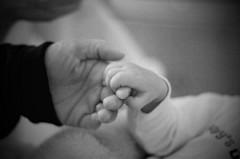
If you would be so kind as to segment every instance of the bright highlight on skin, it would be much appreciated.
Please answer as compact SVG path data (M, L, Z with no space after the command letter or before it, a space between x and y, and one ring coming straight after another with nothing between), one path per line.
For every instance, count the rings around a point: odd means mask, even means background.
M121 100L124 100L128 98L130 94L131 90L130 88L126 87L121 87L116 91L116 95L112 95L106 96L102 99L103 101L103 103L100 103L96 105L96 109L97 113L96 112L97 120L102 123L107 123L111 122L115 119L117 115L117 111L120 109L124 102ZM105 88L104 92L104 94L106 90Z
M131 89L127 87L123 87L119 88L116 92L116 96L120 99L124 100L128 98L126 97L129 97L131 92Z

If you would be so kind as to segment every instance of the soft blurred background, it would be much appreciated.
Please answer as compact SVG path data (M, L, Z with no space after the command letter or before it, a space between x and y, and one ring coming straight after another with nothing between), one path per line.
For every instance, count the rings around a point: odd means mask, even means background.
M160 65L161 70L165 70L161 63L165 66L166 71L173 88L172 95L177 96L196 94L209 91L226 94L240 94L240 61L240 6L238 1L230 0L127 0L82 0L79 9L75 12L61 17L52 21L19 21L11 30L5 41L16 43L32 43L36 44L48 40L57 40L77 38L78 39L98 38L103 39L122 49L129 54L129 60L151 68ZM34 10L31 13L23 15L33 15ZM54 0L52 4L54 7Z
M158 72L165 73L172 84L172 96L176 96L193 95L209 91L224 94L236 95L240 93L240 16L240 6L237 1L229 0L122 0L81 0L78 7L78 0L3 0L0 2L7 5L0 5L0 18L1 16L0 30L1 40L7 42L18 44L39 44L45 41L52 40L87 39L91 38L98 39L103 39L127 53L127 59ZM8 155L20 156L23 150L27 152L36 147L49 136L55 133L58 129L52 125L44 124L33 124L23 117L21 121L13 134L9 137L15 144L13 147L7 138L6 142L11 146L2 145L8 152L8 147L19 150L19 153L8 153ZM11 19L7 13L15 13L15 17ZM77 9L72 12L72 8Z
M112 0L109 2L116 16L120 18L133 34L134 37L148 55L160 59L166 67L168 76L173 88L173 96L179 96L192 94L196 94L208 91L212 91L225 94L239 94L240 92L240 29L240 8L237 1L219 0L120 0Z

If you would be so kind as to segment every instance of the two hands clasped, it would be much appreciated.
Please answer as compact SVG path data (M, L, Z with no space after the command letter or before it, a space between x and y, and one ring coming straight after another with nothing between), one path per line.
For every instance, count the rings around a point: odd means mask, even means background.
M96 105L96 112L92 114L92 119L100 122L101 123L108 123L113 121L116 119L118 111L124 104L130 108L128 109L135 109L140 112L140 108L151 107L149 104L153 104L155 108L162 99L166 96L167 92L162 84L160 78L156 74L137 65L132 63L110 63L106 68L104 72L104 86L101 92L100 98L101 102Z
M125 55L117 51L110 48L101 41L92 41L78 42L79 41L64 42L58 42L51 45L48 49L46 55L46 68L49 81L49 85L55 109L59 119L63 124L97 129L102 123L108 123L114 120L117 116L118 110L125 104L131 109L141 110L144 107L149 107L154 108L165 98L168 91L168 87L165 81L156 74L135 64L118 62L108 63L111 61L120 61Z

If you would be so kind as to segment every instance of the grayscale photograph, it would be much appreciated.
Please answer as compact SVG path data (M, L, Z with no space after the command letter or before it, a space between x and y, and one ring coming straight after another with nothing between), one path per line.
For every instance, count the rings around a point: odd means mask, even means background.
M240 159L240 3L236 0L0 0L0 73L0 159Z

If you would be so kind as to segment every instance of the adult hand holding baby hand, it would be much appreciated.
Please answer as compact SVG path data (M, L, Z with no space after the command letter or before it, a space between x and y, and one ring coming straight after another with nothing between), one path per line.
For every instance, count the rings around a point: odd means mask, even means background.
M144 113L149 113L158 106L160 102L164 99L167 93L166 83L162 82L162 79L152 72L136 65L131 63L112 63L107 66L104 72L104 76L105 78L104 82L106 86L104 91L101 93L103 94L101 97L102 103L97 105L97 111L96 116L100 122L107 123L113 121L116 117L118 111L123 104L127 104L130 109L140 110Z
M100 103L96 105L96 116L98 121L102 123L109 123L115 120L117 116L118 112L118 111L121 107L123 105L123 101L117 96L114 93L111 89L110 87L106 86L102 89L101 94L101 101Z
M104 72L105 76L105 82L115 93L118 98L124 100L129 107L134 109L139 110L144 113L149 113L155 109L165 98L169 92L169 85L166 79L156 74L151 71L136 65L132 63L114 63L108 65Z
M112 122L116 119L119 109L125 104L124 101L128 97L129 97L131 89L126 87L124 88L120 88L115 92L113 92L111 88L107 86L106 86L102 89L101 94L101 102L96 105L96 113L94 113L94 117L96 117L99 122L104 123L108 123Z
M49 85L55 109L60 121L64 124L83 127L90 128L96 128L100 125L100 121L96 117L95 113L96 109L95 108L96 104L100 102L100 95L102 88L103 73L106 66L109 61L119 60L123 58L123 54L106 46L103 41L92 40L81 42L77 41L67 42L58 42L53 44L48 48L45 59L46 63L46 68L48 76L49 81Z

